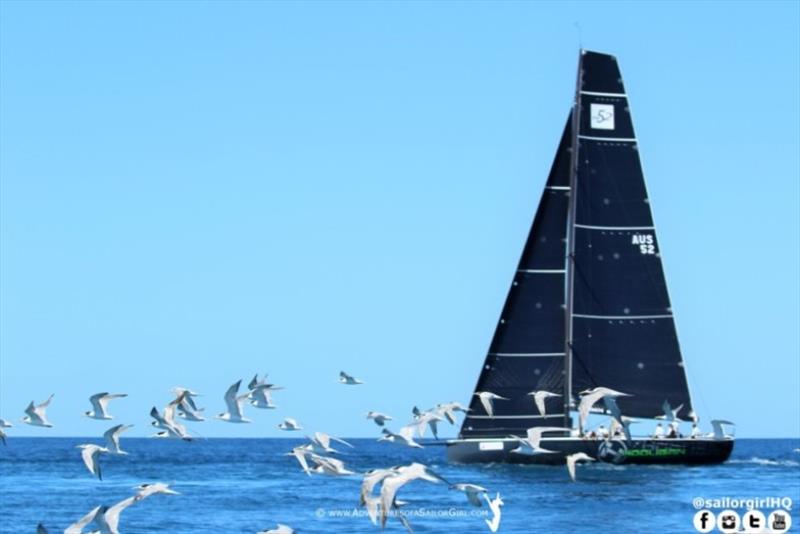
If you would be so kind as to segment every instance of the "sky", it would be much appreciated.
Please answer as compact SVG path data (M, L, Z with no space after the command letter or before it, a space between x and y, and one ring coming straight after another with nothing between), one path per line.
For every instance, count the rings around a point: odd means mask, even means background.
M110 425L82 418L91 394L105 390L130 394L110 406L118 422L134 423L131 435L150 435L148 410L168 403L172 385L199 390L208 416L224 411L223 394L228 385L262 372L287 389L276 394L277 411L249 410L250 426L210 421L190 427L200 436L270 437L283 417L296 417L306 428L343 436L377 436L377 427L363 417L367 410L382 411L405 423L414 404L424 408L449 400L469 401L549 169L573 95L579 46L615 54L620 62L630 101L690 385L701 419L732 419L740 437L798 437L800 432L800 6L795 2L490 3L4 2L0 2L0 417L18 422L27 403L56 393L48 413L55 429L13 427L10 435L99 435ZM365 381L356 388L336 384L341 369Z

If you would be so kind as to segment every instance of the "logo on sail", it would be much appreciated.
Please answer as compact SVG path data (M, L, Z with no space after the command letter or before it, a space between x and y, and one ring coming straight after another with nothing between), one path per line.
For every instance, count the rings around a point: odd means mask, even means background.
M498 531L502 514L501 508L504 504L499 493L497 493L495 498L490 500L488 496L484 493L483 496L492 512L493 516L491 520L486 519L485 522L490 530L494 533Z
M615 126L614 123L614 106L609 104L598 104L592 103L590 106L590 124L591 128L596 129L613 130Z
M638 245L641 254L656 254L653 234L634 234L632 237L632 245Z

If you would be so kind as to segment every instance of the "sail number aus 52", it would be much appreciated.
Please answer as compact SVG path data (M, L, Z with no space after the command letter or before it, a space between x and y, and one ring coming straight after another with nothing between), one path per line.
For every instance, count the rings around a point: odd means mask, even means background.
M652 234L634 234L632 237L632 245L638 245L641 254L654 254L656 253L655 249L654 238Z

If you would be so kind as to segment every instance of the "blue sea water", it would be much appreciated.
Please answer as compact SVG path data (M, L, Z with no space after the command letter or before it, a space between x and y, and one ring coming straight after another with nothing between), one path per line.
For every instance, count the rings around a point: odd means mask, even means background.
M187 442L123 437L123 448L129 451L129 456L103 457L104 481L93 479L83 465L75 445L91 441L83 438L11 438L6 447L0 446L0 532L33 533L40 521L57 533L98 504L113 504L132 494L134 485L155 481L170 482L181 496L156 495L123 511L120 526L121 533L254 533L284 522L301 532L379 533L366 516L347 517L358 507L360 477L305 476L294 458L283 455L301 440L285 439L212 439ZM425 463L453 482L471 482L500 494L504 503L499 532L514 533L693 532L694 499L789 497L794 502L792 531L800 531L800 456L798 439L767 440L739 439L729 462L713 466L617 466L598 464L579 466L578 483L571 483L563 466L473 465L447 464L443 447L431 446L416 450L366 439L355 439L355 447L340 457L357 472L415 461ZM473 509L463 495L440 484L415 481L399 492L415 532L490 532L483 519L491 516L486 506ZM390 518L386 532L406 532L397 519Z

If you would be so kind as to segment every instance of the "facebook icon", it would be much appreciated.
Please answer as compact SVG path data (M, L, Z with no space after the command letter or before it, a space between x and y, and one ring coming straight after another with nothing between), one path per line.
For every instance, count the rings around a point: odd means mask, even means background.
M694 526L697 531L703 533L710 533L715 527L716 523L716 519L714 514L708 510L703 509L698 511L695 515L693 521Z

